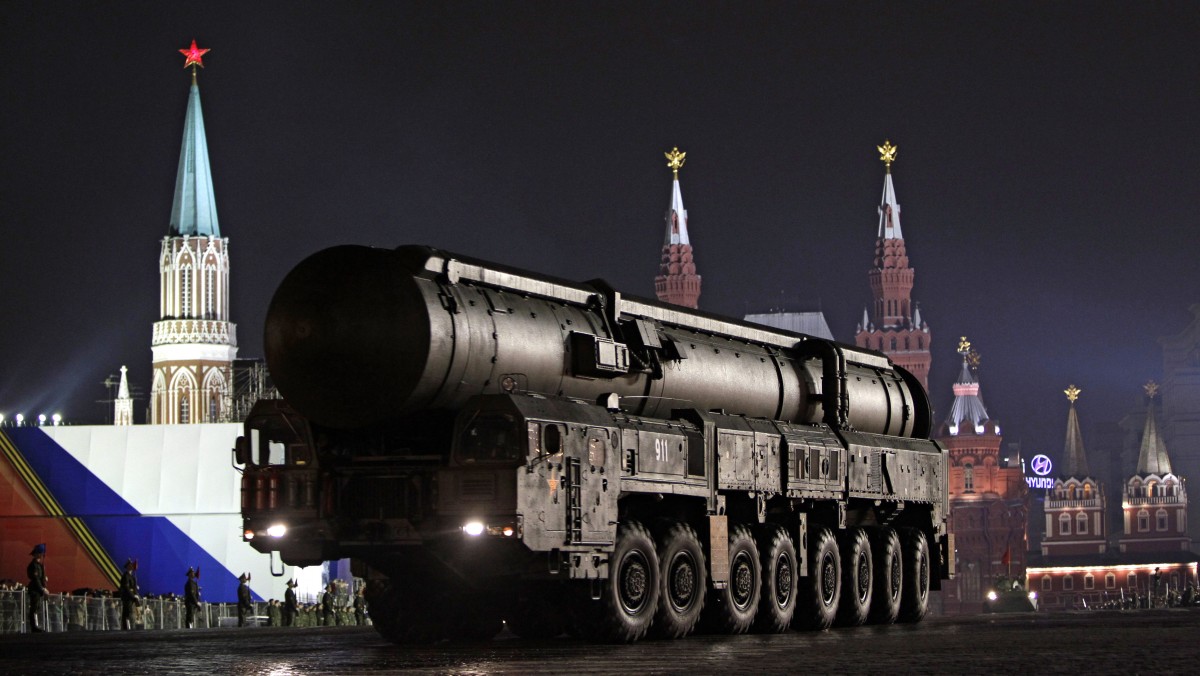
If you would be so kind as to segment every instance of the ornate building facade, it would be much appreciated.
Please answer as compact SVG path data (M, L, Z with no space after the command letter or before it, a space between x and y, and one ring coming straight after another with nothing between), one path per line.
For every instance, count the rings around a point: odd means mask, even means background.
M873 303L869 310L864 308L863 318L856 330L855 342L858 347L880 351L914 375L927 390L931 357L930 346L931 334L928 324L922 320L919 307L911 298L915 275L907 257L900 219L900 206L897 201L890 168L896 157L897 147L887 142L878 148L886 169L882 199L878 209L879 217L874 262L869 274Z
M197 50L194 41L190 50L180 50L188 57L185 65L193 68L168 236L162 240L159 260L160 280L160 319L153 325L153 368L149 422L156 424L178 424L227 421L231 405L232 365L237 353L236 325L229 321L229 239L220 235L196 72L205 50Z
M1199 558L1188 549L1190 541L1186 533L1187 498L1183 480L1173 473L1166 446L1157 428L1153 402L1158 387L1152 383L1146 386L1148 401L1137 469L1123 484L1121 505L1123 529L1113 547L1105 512L1104 485L1089 476L1074 405L1079 392L1073 385L1066 391L1071 403L1065 452L1066 476L1057 480L1052 494L1046 498L1046 523L1041 552L1031 561L1027 573L1027 587L1040 595L1043 608L1079 608L1103 606L1142 607L1164 605L1168 596L1181 593L1188 585L1195 585Z
M657 300L689 308L697 308L701 287L701 277L697 273L687 228L687 212L683 204L678 174L686 159L686 154L676 147L666 154L668 166L673 172L673 183L670 205L666 215L666 233L661 255L660 272L655 281Z
M980 395L980 384L976 374L979 362L978 354L964 336L960 342L958 351L962 358L962 368L953 386L954 400L948 416L939 429L937 441L948 450L950 461L949 478L950 520L956 551L956 578L942 583L943 612L947 614L981 613L987 592L1000 575L1023 577L1027 542L1028 491L1018 459L1009 458L1001 453L1002 438L999 422L990 417Z

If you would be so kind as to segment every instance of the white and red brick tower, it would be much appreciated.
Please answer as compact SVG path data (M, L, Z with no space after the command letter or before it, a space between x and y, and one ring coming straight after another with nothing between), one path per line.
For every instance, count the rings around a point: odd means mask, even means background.
M1106 500L1102 485L1090 475L1087 462L1075 404L1081 391L1072 384L1064 391L1070 403L1063 457L1063 472L1055 481L1054 487L1046 498L1044 506L1045 528L1041 546L1042 555L1051 557L1090 554L1104 554L1107 548L1107 525L1105 517Z
M855 340L857 346L883 352L894 362L911 372L928 391L928 374L931 362L930 342L931 336L928 324L922 321L919 308L911 299L915 273L908 260L900 222L900 207L896 198L890 167L895 160L897 148L886 140L884 146L877 146L886 169L882 200L878 208L879 220L874 263L869 275L874 304L870 310L864 309L863 321L857 328Z
M666 217L666 233L663 247L659 274L655 280L656 296L661 301L689 308L697 308L701 287L701 277L697 274L687 227L687 212L683 205L678 173L687 155L676 147L665 155L673 172L673 183L671 201Z
M1187 550L1191 541L1187 533L1186 515L1188 503L1183 479L1174 474L1164 441L1156 423L1154 400L1158 393L1158 385L1151 380L1144 388L1148 399L1146 416L1136 473L1126 482L1122 505L1123 509L1124 533L1119 544L1121 552L1158 552Z
M227 421L231 407L232 365L237 352L236 325L229 321L229 268L228 239L220 235L196 74L205 50L197 49L194 40L190 49L180 50L187 58L185 65L193 69L169 232L162 242L160 257L160 318L153 326L153 370L149 421L154 424L178 424Z

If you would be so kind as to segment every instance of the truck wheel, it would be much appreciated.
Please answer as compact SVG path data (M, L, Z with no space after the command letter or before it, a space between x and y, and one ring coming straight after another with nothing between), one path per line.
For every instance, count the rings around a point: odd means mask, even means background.
M758 546L761 554L762 590L754 630L761 633L781 633L789 629L796 609L798 568L794 544L787 530L782 526L770 524L762 528L758 534Z
M712 590L705 625L713 632L732 634L746 633L751 627L757 614L762 585L761 581L762 573L757 547L749 527L742 525L730 530L728 551L729 559L729 580L725 589Z
M543 639L556 637L565 631L564 620L558 608L550 601L549 594L537 589L527 589L520 595L514 608L507 618L508 627L520 637L526 639Z
M930 567L928 543L923 532L915 528L903 528L900 533L903 562L901 605L899 622L918 622L926 615L928 608L930 585Z
M447 632L449 640L463 642L482 642L492 640L503 628L502 614L491 599L465 594L455 600L453 604L457 611Z
M397 606L395 594L391 580L375 580L368 581L364 594L371 611L372 623L378 633L389 642L400 643L397 633Z
M873 587L873 570L871 549L867 535L862 528L848 528L839 539L839 547L842 557L842 594L835 623L840 626L859 626L866 622L871 607Z
M425 644L437 641L445 637L448 623L444 608L449 604L436 602L434 594L426 590L414 589L401 592L391 580L374 580L368 583L365 593L371 612L372 620L381 636L396 644Z
M837 542L829 528L818 527L811 532L809 538L809 575L800 581L797 607L793 622L795 628L818 630L829 628L833 624L839 604L841 589L841 564Z
M681 522L668 522L659 532L657 555L660 567L659 576L661 587L653 629L654 635L664 638L682 638L694 630L703 610L707 586L707 568L704 555L698 538L691 526Z
M605 581L595 630L597 638L613 642L628 643L644 637L653 623L659 599L659 564L654 542L646 528L638 521L627 521L618 527L617 540L609 561L609 578Z
M871 609L868 621L873 624L893 624L899 616L903 583L903 568L900 541L895 529L888 527L879 527L868 530L871 541L875 578Z

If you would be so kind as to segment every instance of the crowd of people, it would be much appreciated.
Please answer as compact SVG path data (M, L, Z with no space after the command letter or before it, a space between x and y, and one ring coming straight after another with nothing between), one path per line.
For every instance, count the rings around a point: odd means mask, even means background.
M44 563L47 547L39 543L31 553L32 559L27 569L28 585L12 580L0 580L0 604L12 605L21 594L27 597L24 607L27 632L45 632L45 614L52 604L63 629L91 629L118 626L116 618L119 610L119 628L126 630L159 626L194 628L202 605L199 568L188 568L180 597L173 593L141 596L137 577L138 561L127 558L116 590L98 589L77 589L68 597L57 596L49 598ZM284 600L272 599L265 603L255 603L249 588L250 574L244 572L239 578L236 608L237 626L265 624L271 626L350 626L367 624L366 602L361 588L352 593L342 581L329 582L318 603L300 603L295 591L296 580L288 581ZM181 602L184 618L175 617L172 623L155 624L154 607L179 613ZM15 608L0 608L0 616L16 618L19 614ZM89 614L100 616L104 621L99 623L89 620Z

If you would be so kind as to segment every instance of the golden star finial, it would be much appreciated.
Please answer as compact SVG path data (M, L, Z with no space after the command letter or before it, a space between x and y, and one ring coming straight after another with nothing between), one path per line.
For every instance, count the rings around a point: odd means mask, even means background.
M1144 386L1144 390L1146 394L1149 398L1153 399L1157 396L1159 385L1152 380L1149 380Z
M880 154L880 160L884 162L889 174L891 164L895 161L898 149L898 147L891 144L889 140L885 140L884 145L876 147Z
M966 336L961 336L957 351L961 354L965 355L969 352L971 348L971 344L968 340Z
M677 146L669 152L663 153L668 161L667 167L672 169L674 178L677 180L679 170L684 164L686 157L686 152L680 152Z
M1073 384L1071 384L1064 392L1068 398L1069 402L1073 404L1078 398L1078 397L1081 392L1082 391Z

